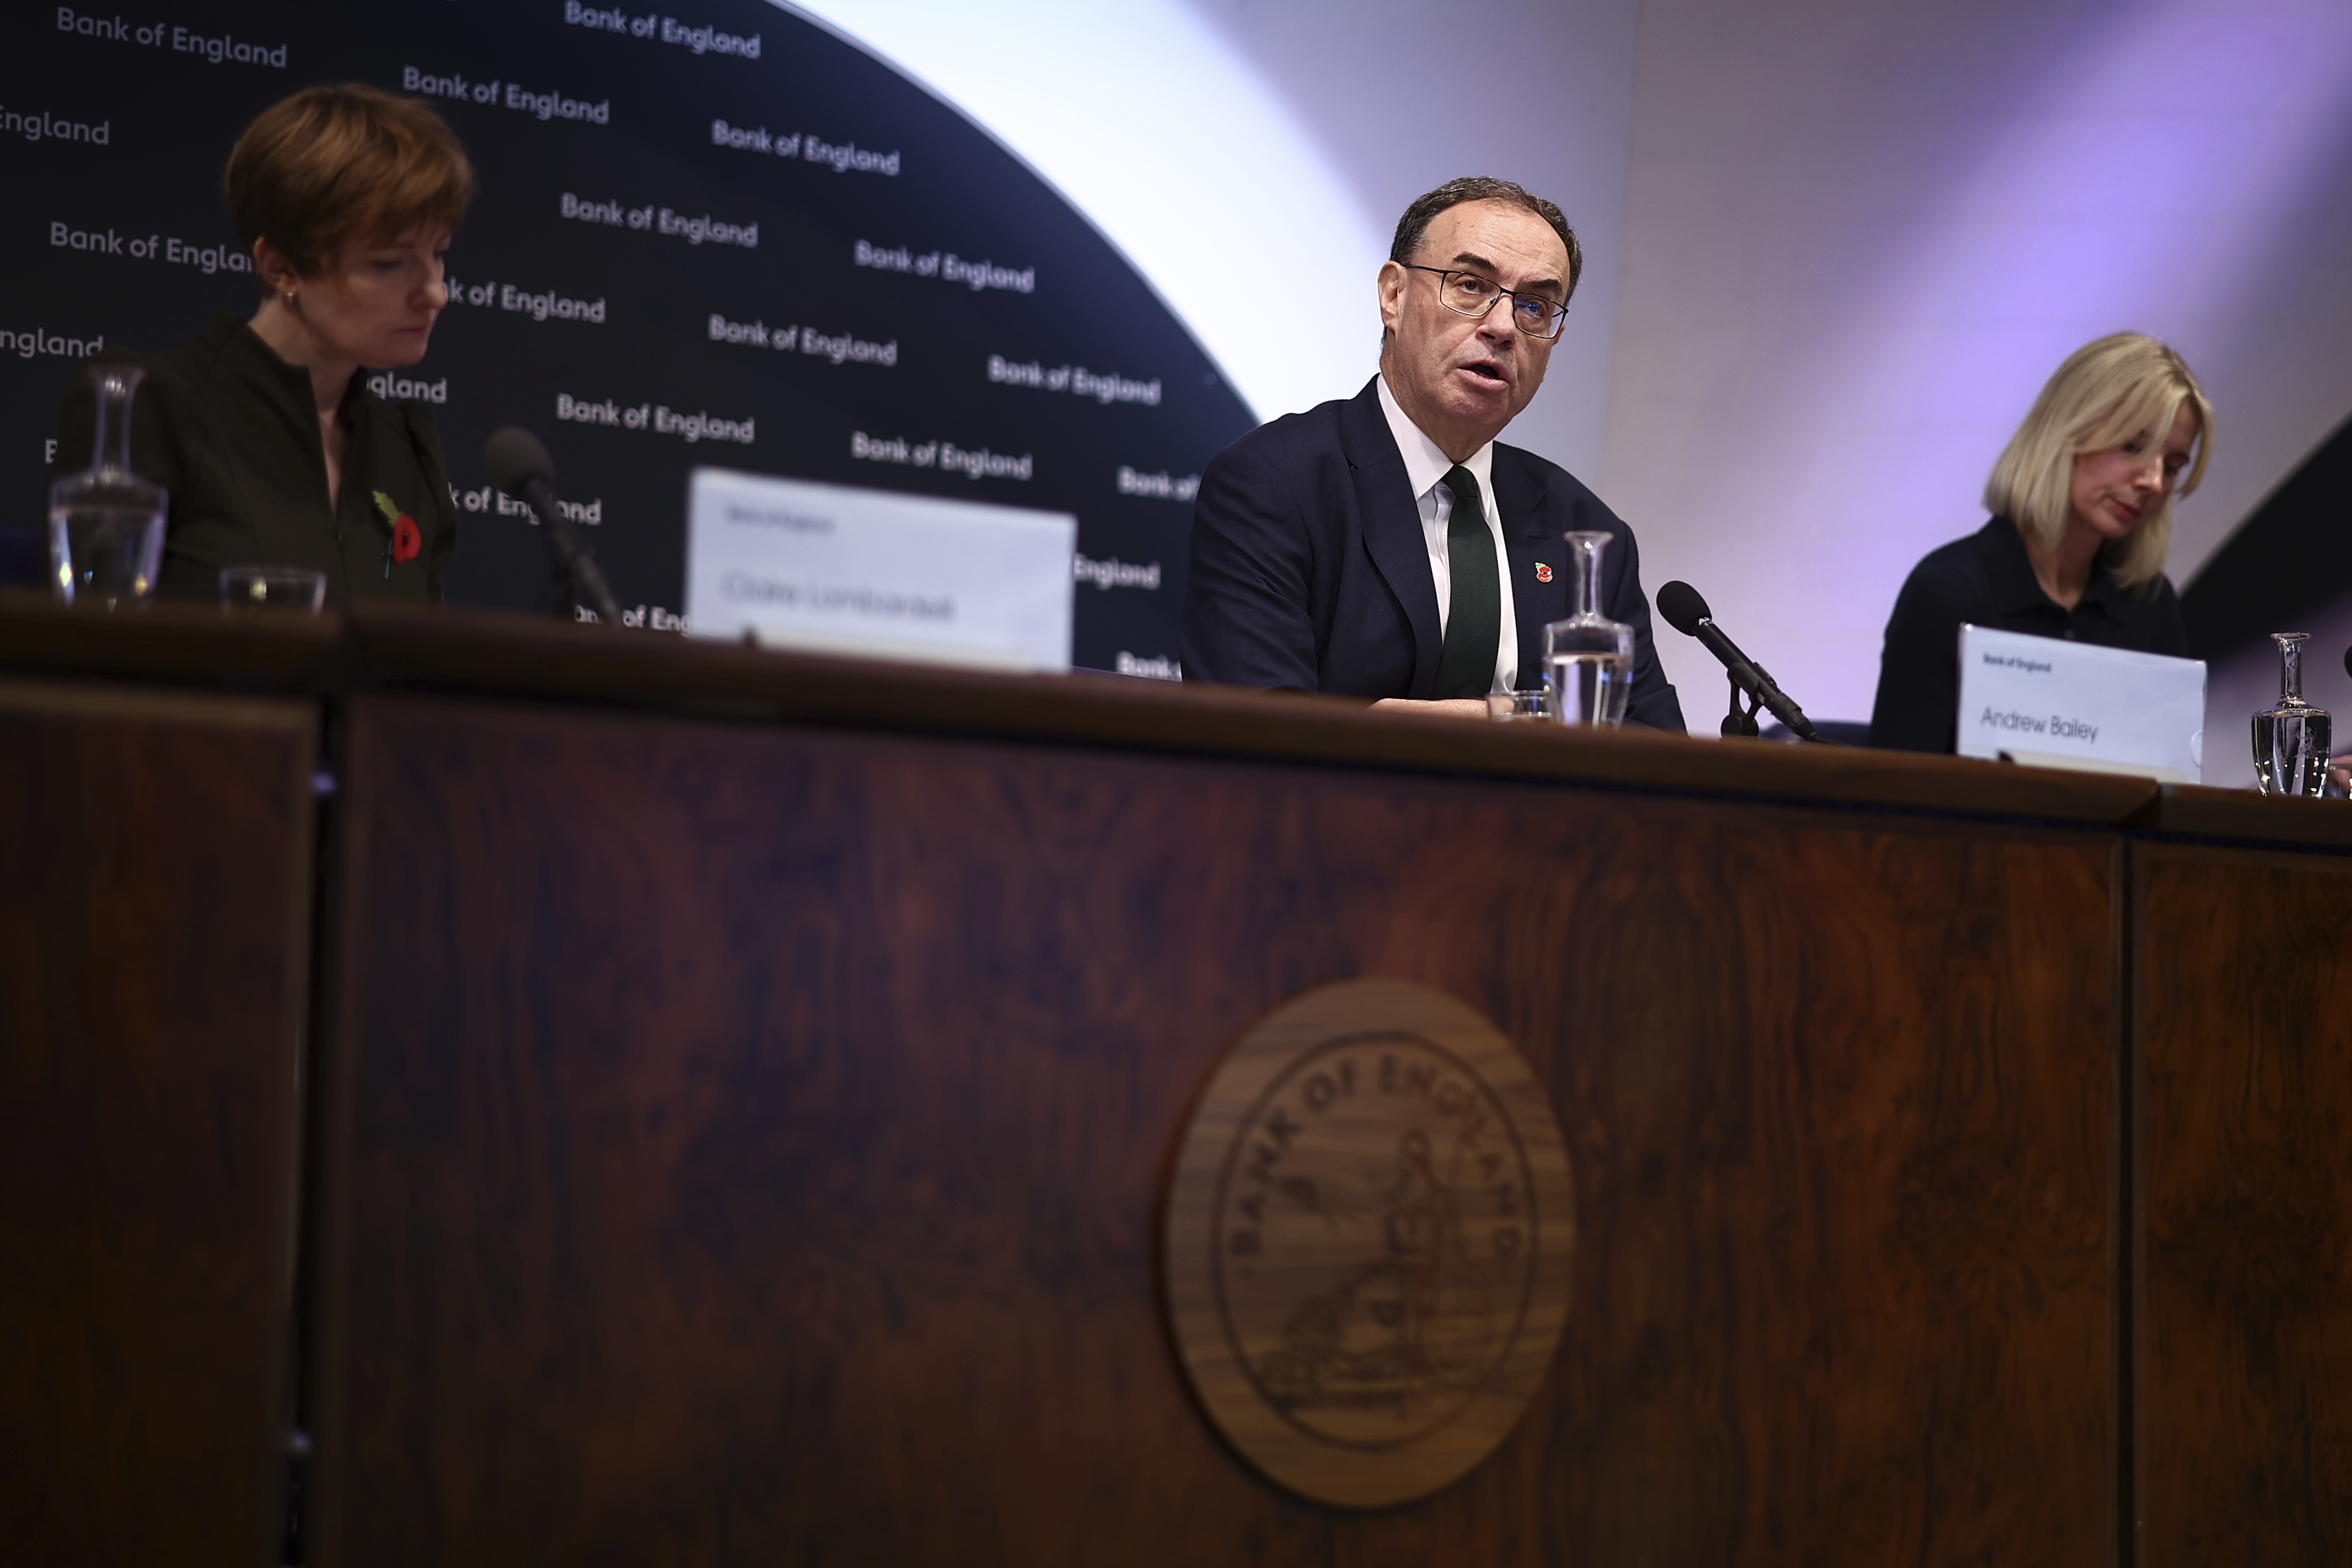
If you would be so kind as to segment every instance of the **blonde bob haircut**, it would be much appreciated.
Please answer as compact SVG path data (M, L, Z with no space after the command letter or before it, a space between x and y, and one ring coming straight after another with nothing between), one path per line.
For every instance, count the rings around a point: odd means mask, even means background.
M248 256L264 237L306 278L317 278L332 254L351 240L385 243L421 223L456 229L471 198L475 175L458 138L434 110L420 100L398 97L362 84L307 88L262 111L245 131L230 155L223 178L224 200Z
M2118 585L2130 589L2153 582L2164 570L2172 526L2174 499L2195 491L2205 469L2213 433L2213 410L2192 373L2177 351L2146 334L2125 332L2101 338L2073 353L2051 377L1992 469L1984 492L1984 504L2047 548L2055 550L2068 524L2075 457L2138 442L2164 441L2184 403L2192 407L2197 428L2193 456L2175 491L2123 542L2109 563Z

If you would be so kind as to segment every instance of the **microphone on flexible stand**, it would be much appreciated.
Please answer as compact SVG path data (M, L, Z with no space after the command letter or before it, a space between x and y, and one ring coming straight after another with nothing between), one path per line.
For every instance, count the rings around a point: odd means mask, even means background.
M1706 602L1696 590L1685 582L1672 581L1660 587L1655 600L1660 613L1676 629L1699 640L1725 666L1732 686L1731 710L1721 726L1725 737L1759 735L1755 714L1759 708L1769 711L1791 731L1806 742L1827 743L1794 701L1786 696L1763 668L1747 658L1715 623ZM1752 703L1743 710L1739 699L1741 691L1748 693Z
M484 449L484 464L499 491L529 507L542 525L559 588L559 615L576 598L583 599L604 625L617 627L622 624L620 611L600 567L559 506L551 489L552 461L543 443L527 429L509 426L491 435Z

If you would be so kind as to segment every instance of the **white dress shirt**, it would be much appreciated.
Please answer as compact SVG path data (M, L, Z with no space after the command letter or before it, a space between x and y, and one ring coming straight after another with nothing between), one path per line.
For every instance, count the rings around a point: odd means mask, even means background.
M1454 464L1404 413L1382 376L1379 377L1378 396L1415 495L1435 587L1442 639L1450 613L1451 581L1448 531L1453 503L1451 494L1440 481ZM1517 627L1510 567L1500 530L1491 478L1493 446L1491 440L1462 463L1480 486L1487 531L1495 554L1499 593L1500 625L1491 691L1508 692L1514 689L1517 675Z

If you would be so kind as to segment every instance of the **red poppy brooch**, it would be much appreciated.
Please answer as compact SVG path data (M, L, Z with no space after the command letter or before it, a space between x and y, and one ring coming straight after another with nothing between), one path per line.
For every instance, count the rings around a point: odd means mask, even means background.
M375 503L391 531L386 544L384 574L388 579L392 566L395 562L404 563L416 558L421 552L422 537L421 531L413 517L400 510L394 501L384 491L373 491Z

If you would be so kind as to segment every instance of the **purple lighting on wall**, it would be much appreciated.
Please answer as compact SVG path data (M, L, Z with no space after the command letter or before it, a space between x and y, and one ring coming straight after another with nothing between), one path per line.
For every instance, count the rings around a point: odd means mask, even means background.
M2177 583L2352 405L2352 7L2313 0L2248 9L2217 3L1970 7L1965 15L1823 2L1757 16L1735 6L1657 3L1647 8L1605 492L1643 531L1645 575L1696 580L1814 713L1867 716L1885 620L1902 579L1922 553L1978 526L1984 475L2049 372L2082 342L2123 328L2154 331L2187 353L2219 405L2215 466L2204 489L2182 507L2171 563ZM1705 684L1709 672L1672 647L1677 677Z

